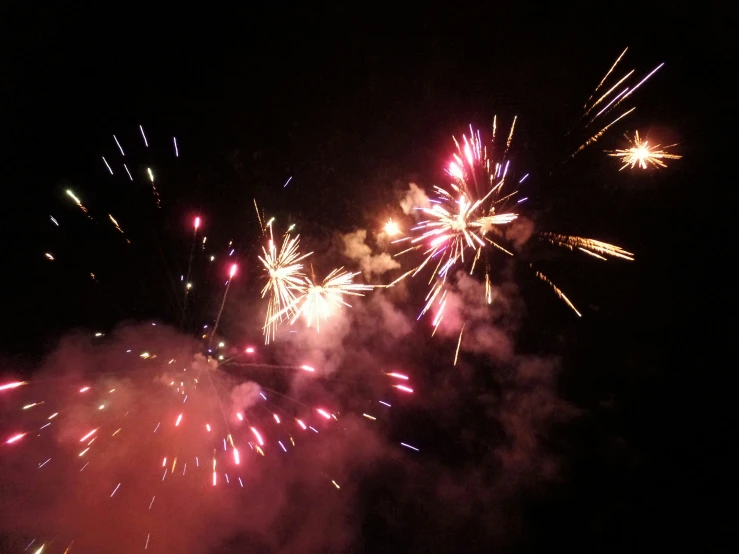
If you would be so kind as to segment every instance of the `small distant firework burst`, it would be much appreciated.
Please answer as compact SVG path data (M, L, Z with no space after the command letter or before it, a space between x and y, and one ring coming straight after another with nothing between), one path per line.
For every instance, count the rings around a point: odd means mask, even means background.
M679 159L683 156L669 153L665 149L675 146L675 144L663 147L664 149L660 151L660 145L650 146L647 140L641 140L637 130L632 141L627 135L626 138L632 146L626 149L619 149L607 152L609 156L621 158L621 160L625 164L618 170L620 171L630 166L632 170L638 165L641 169L656 168L664 168L668 166L661 160L668 159Z
M299 235L293 238L286 232L282 244L278 252L272 233L272 225L269 225L270 235L268 249L262 248L264 256L259 258L268 276L268 281L262 290L262 298L269 294L268 305L264 325L265 343L269 344L270 340L274 340L277 326L285 319L289 319L295 315L291 312L295 309L296 295L303 289L305 276L302 272L303 265L299 263L313 253L303 254L299 253Z

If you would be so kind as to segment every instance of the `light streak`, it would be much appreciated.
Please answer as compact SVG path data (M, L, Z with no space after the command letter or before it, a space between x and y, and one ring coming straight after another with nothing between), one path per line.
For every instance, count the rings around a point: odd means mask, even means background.
M176 157L179 157L178 147L176 137L173 137L174 148Z
M146 147L149 147L148 142L142 126L140 124L140 131L144 141Z
M240 464L240 459L238 449L234 448L233 450L234 460L235 464L238 465Z
M632 140L626 137L631 145L631 148L610 151L606 151L610 157L619 157L624 164L619 170L620 171L629 166L633 169L638 165L641 169L668 167L662 160L667 159L680 159L682 156L670 153L665 150L660 150L660 145L650 146L647 140L641 141L638 130ZM663 148L668 148L676 145L671 145Z
M379 403L384 405L388 407L391 407L391 404L388 403L383 401L378 401Z
M374 421L375 419L376 421L376 417L370 415L365 413L362 414L362 415L367 418Z
M405 447L411 449L415 451L419 451L419 449L415 447L405 443L401 442L400 444Z
M50 216L51 221L57 226L59 226L59 224L57 220L52 216Z
M335 480L332 480L333 485L338 489L340 489L340 487L336 482Z
M176 421L175 426L179 426L180 423L182 419L183 415L181 414L179 414Z
M402 374L393 372L394 373L387 373L388 376L404 380L408 380L410 378L406 375Z
M102 159L104 162L107 168L111 175L113 175L113 172L110 166L104 156L103 155Z
M319 408L315 410L326 419L331 419L331 415L329 413L322 409Z
M113 136L114 140L118 147L120 151L122 156L125 156L125 154L116 136L114 134Z
M83 442L94 434L98 429L97 427L96 429L94 429L88 433L80 439L80 442Z
M413 389L409 387L402 385L393 385L393 387L403 391L405 392L412 393L413 391Z
M113 496L117 491L121 484L120 482L115 488L111 494L110 497L112 498Z
M251 429L254 435L255 435L260 446L264 446L264 442L261 436L257 430L253 427L251 427Z
M283 186L283 188L287 187L287 186L291 180L292 178L292 176L290 176Z
M283 444L282 445L281 441L278 441L278 443L285 453L286 451L287 453L287 450Z
M315 372L315 369L312 367L307 365L303 365L299 367L306 371L311 372Z
M129 177L130 181L133 181L133 178L126 164L124 163L123 165Z
M48 463L51 459L52 458L48 458L47 460L39 465L39 469L41 468Z
M12 389L28 384L28 382L24 381L16 381L18 382L13 382L2 385L0 385L0 391L2 391Z

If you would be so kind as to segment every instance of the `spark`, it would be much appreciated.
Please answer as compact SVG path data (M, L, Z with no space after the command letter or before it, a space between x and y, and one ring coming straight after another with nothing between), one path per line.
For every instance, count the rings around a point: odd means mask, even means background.
M72 198L79 208L86 214L90 217L87 209L81 202L74 194L71 190L67 189L66 192L67 195Z
M243 483L240 477L238 479L239 482L241 487L243 488Z
M51 425L50 421L49 423L47 423L40 427L39 430L41 430Z
M309 427L310 429L316 433L318 433L318 432L314 427L310 426Z
M550 285L559 298L563 300L577 315L578 317L582 317L582 315L575 307L572 303L562 291L545 275L539 271L535 271L535 275L536 277Z
M234 448L233 450L234 460L235 464L238 465L240 464L240 459L238 449Z
M121 484L120 482L115 488L110 496L112 499L112 497L117 491Z
M121 428L119 428L110 436L115 436L117 434L121 431Z
M299 419L296 420L302 429L305 430L307 429L306 425Z
M50 216L51 221L57 226L59 226L59 224L57 220L52 216Z
M281 422L279 416L277 414L273 414L273 417L277 424L280 424Z
M81 472L88 466L90 462L89 461L80 469L80 473Z
M88 433L80 439L80 442L83 442L94 434L98 429L97 427L96 429L94 429Z
M118 223L115 219L111 214L107 214L109 215L109 218L115 227L120 233L125 235L124 231L122 229Z
M464 328L465 325L463 324L461 329L460 332L457 346L455 354L454 361L453 365L456 366L457 362L463 334Z
M329 413L324 410L319 408L319 409L315 410L326 419L331 419L331 417Z
M82 387L79 391L81 393L83 393L89 390L90 388L90 386L84 386L86 387Z
M53 413L53 414L49 416L48 420L50 420L57 416L59 414L57 413Z
M378 401L379 403L384 405L388 407L391 407L391 404L388 403L383 401Z
M16 442L28 433L20 433L13 436L6 440L6 444L12 444Z
M335 482L337 481L332 480L333 485L338 489L340 489L340 486Z
M401 231L397 223L390 219L384 226L383 231L389 236L395 236L401 233Z
M315 369L312 367L307 365L303 365L299 367L306 371L311 372L315 372Z
M387 373L388 376L404 380L408 380L409 378L408 376L403 374L397 373L393 372L395 373Z
M125 156L125 154L116 136L114 134L113 136L114 140L118 147L120 151L122 156Z
M213 471L213 474L212 485L215 487L217 483L217 475L216 471Z
M129 177L130 181L133 181L133 178L126 164L124 163L123 165Z
M110 166L104 156L103 155L102 159L104 162L111 175L113 175L113 172Z
M152 507L155 499L155 496L153 496L148 509L151 510Z
M159 422L155 428L153 432L156 433L156 432L160 426L161 424L161 422Z
M255 349L252 347L247 347L245 350L245 351L247 354L251 354L255 352Z
M201 221L201 219L199 216L195 218L194 223L194 229L196 233L198 229L199 229Z
M411 449L415 451L419 451L419 449L415 447L405 443L401 442L400 444L405 447Z
M243 417L241 413L237 413L237 418L241 421L243 421Z
M145 550L148 549L148 546L150 538L150 533L148 533L145 545Z
M168 471L168 468L165 468L165 470L163 474L162 481L161 479L162 483L165 479Z
M255 435L260 446L264 446L264 442L261 436L257 430L253 427L251 427L251 429L254 435Z
M283 188L287 187L287 186L291 180L292 178L292 176L290 176L283 186Z
M174 148L176 157L179 157L178 147L176 137L173 137Z
M23 381L19 381L17 382L13 382L2 385L0 385L0 391L2 391L16 388L27 384L29 382Z
M238 267L235 263L231 267L229 274L229 278L232 279L235 275L237 271Z
M293 238L286 232L279 252L274 241L272 227L269 225L270 233L268 249L262 248L263 256L258 256L268 277L268 280L261 292L262 298L269 295L269 299L265 318L264 331L266 345L275 338L277 326L285 319L294 316L294 308L296 300L296 295L302 291L304 274L302 272L303 265L299 263L313 253L303 254L299 253L299 235Z
M554 245L566 248L572 251L576 248L584 252L600 259L606 260L605 256L612 256L631 261L634 261L634 254L625 250L618 246L593 239L550 233L539 233L539 239Z
M402 385L393 385L393 387L408 393L413 393L413 389Z
M36 554L41 554L45 546L45 544L43 544L33 553Z
M48 463L51 459L52 458L48 458L47 460L39 465L39 469L41 468Z
M142 126L140 124L140 131L144 141L146 147L149 147L148 142Z
M365 413L362 414L362 415L367 418L374 421L375 419L376 421L376 417L370 415Z
M629 166L633 169L638 164L641 169L646 169L650 167L659 168L663 168L667 165L661 160L666 159L680 159L682 156L670 153L665 150L660 150L660 145L650 146L647 140L641 141L638 130L636 131L633 140L626 137L629 142L632 146L626 149L607 151L608 155L614 157L619 157L624 164L619 171ZM676 145L671 145L664 148L668 148Z
M209 424L206 424L206 429L209 433L211 430L211 428Z

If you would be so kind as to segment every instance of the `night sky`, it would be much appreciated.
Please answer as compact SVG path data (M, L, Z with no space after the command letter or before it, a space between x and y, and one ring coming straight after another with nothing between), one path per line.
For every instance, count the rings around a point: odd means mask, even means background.
M527 254L544 266L584 313L580 320L525 269L512 270L519 302L511 334L517 353L534 356L559 369L549 383L564 416L548 427L531 457L546 456L558 469L532 484L521 474L504 502L460 492L484 487L486 446L500 432L476 417L485 394L504 394L505 380L487 378L497 363L470 355L462 378L429 377L426 388L463 382L471 401L410 407L407 419L388 426L387 435L408 434L433 447L409 466L380 463L360 476L355 492L362 516L344 550L359 552L419 551L604 552L671 550L729 551L729 514L735 470L728 457L733 399L727 384L735 364L726 351L734 296L728 286L735 246L725 246L734 198L730 95L736 93L736 17L704 7L688 12L667 5L632 11L621 5L559 9L495 8L461 4L455 9L381 7L212 9L136 10L126 5L39 8L19 3L0 10L0 135L2 142L2 328L0 332L0 373L29 374L74 330L107 331L121 322L158 321L178 326L181 310L178 277L187 270L191 217L202 214L210 244L234 243L242 272L223 317L221 333L230 340L260 343L259 270L255 253L261 241L252 200L283 223L296 223L312 250L332 252L339 234L380 227L390 214L399 214L398 198L412 181L428 189L442 181L451 140L473 126L487 129L495 113L506 124L516 115L515 163L530 172L528 214L538 228L600 238L636 253L635 263L603 263L531 249ZM635 113L571 161L583 104L612 61L628 45L628 65L642 75L664 60L666 66L634 96ZM661 171L622 171L602 150L623 147L623 132L654 133L684 156ZM186 330L213 319L220 295L196 293ZM111 135L117 135L140 177L130 185L119 164L112 178L100 158L121 161ZM435 530L416 510L436 501L449 508L450 527ZM158 184L163 207L158 211L141 173L149 163L163 178ZM435 367L454 353L450 338L416 360ZM458 478L449 498L437 500L428 488L443 473ZM249 551L249 538L234 536L212 552ZM64 195L65 187L74 190L97 219L91 223ZM401 519L391 524L379 515L397 493ZM217 283L221 266L195 269L202 282ZM129 247L104 218L114 214L133 243ZM431 342L425 328L414 333L416 347ZM137 127L143 125L151 146L144 150ZM173 157L172 136L177 136L180 158ZM309 512L311 495L298 497ZM398 481L413 482L399 492Z

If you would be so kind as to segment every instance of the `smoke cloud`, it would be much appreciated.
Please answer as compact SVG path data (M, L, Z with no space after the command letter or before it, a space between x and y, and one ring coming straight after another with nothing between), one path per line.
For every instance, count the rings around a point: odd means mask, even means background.
M414 183L409 183L409 187L400 201L400 205L404 213L407 215L420 208L429 208L431 204L428 197L423 189L419 187Z
M359 263L360 270L368 280L373 275L380 275L390 270L399 268L400 264L387 253L384 252L373 256L371 247L366 244L367 231L363 229L358 230L341 236L343 247L343 255L352 260Z

